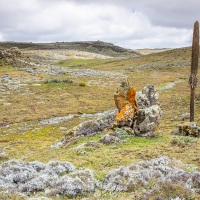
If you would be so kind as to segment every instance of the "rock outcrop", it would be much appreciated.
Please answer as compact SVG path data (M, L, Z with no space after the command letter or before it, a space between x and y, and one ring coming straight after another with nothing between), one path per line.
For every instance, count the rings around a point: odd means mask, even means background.
M136 93L135 89L132 87L130 87L130 85L128 81L128 79L122 81L120 87L116 90L118 91L114 94L114 98L115 104L118 110L118 112L116 116L116 121L118 126L121 127L126 126L131 127L133 124L133 118L137 109L136 103L135 99Z
M108 129L112 127L112 123L114 122L116 113L117 112L113 111L109 113L107 113L99 118L94 120L89 120L82 123L70 130L66 132L64 140L64 143L68 143L68 141L72 138L80 136L91 136L97 133L106 129Z
M12 48L5 50L0 50L0 66L2 65L9 64L15 67L24 66L24 65L26 66L30 63L26 61L29 61L29 58L24 55L21 51L19 51L17 47L12 47Z
M153 133L158 125L162 117L162 112L160 107L157 103L158 95L153 85L146 85L143 90L142 92L138 92L136 102L137 102L138 110L135 116L134 117L134 123L133 128L136 135L145 136L153 136Z
M136 92L134 88L130 86L128 80L124 80L126 81L122 81L122 82L115 95L114 94L114 99L116 106L118 110L116 117L117 126L120 127L129 126L127 127L132 127L136 135L147 137L149 136L153 136L153 133L158 125L162 117L162 114L160 106L156 103L157 99L158 99L158 95L153 85L146 85L143 90L142 92L138 92L136 97Z

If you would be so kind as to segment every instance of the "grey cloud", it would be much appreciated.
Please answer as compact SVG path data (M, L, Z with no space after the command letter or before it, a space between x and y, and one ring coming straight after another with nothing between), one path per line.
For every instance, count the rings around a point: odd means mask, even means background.
M199 10L200 6L200 1L196 0L172 0L174 1L166 0L135 0L135 8L141 12L145 13L153 24L161 26L177 27L184 28L191 28L193 25L194 21L199 20L200 20L200 14Z
M87 3L92 4L96 3L97 4L110 4L117 5L141 12L147 16L153 24L160 26L164 26L186 28L191 28L193 25L194 21L199 20L200 20L200 14L199 10L200 6L200 1L198 0L122 0L124 1L118 0L83 0L85 1L79 0L72 1L81 4L83 4Z
M187 1L185 0L175 0L173 1L161 0L103 0L39 0L0 0L0 40L43 42L59 41L90 40L101 40L121 45L129 48L146 47L174 47L190 45L190 40L194 18L198 19L199 15L197 11L200 4L194 0Z

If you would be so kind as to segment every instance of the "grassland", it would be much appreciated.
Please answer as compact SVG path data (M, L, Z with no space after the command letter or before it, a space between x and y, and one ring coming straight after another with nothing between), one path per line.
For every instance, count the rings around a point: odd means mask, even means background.
M54 60L54 65L63 69L80 72L88 69L99 73L87 75L75 75L72 73L67 73L50 75L44 72L32 75L23 70L16 69L11 66L0 66L0 77L7 75L25 80L30 80L17 90L11 90L6 87L2 92L0 102L0 123L1 127L0 132L0 150L6 152L8 156L6 159L21 159L28 161L35 160L45 162L52 160L67 161L71 162L78 168L88 168L93 170L96 177L101 180L109 170L123 165L125 166L135 161L149 159L164 155L180 160L185 163L194 165L200 171L200 139L193 143L187 143L183 146L177 145L172 145L171 142L174 136L169 133L176 128L177 124L182 123L180 119L182 114L189 112L189 101L190 89L188 85L188 81L190 70L190 62L191 48L183 48L152 54L139 56L135 58L85 59L79 59L71 58L67 60ZM163 118L155 133L156 138L142 138L129 136L122 144L104 145L99 145L97 148L89 147L78 151L75 147L90 141L98 141L105 133L103 132L91 137L83 137L76 140L69 146L51 150L50 146L59 142L62 138L65 132L61 127L66 127L68 130L86 119L77 117L58 124L46 125L41 124L40 121L44 119L72 114L85 113L90 114L115 109L113 98L113 94L118 86L122 77L128 77L131 84L135 87L137 91L142 89L147 84L154 84L159 92L159 102L163 112ZM195 105L195 119L199 124L200 114L200 94L199 89L197 87ZM100 197L103 199L119 199L131 198L131 195L122 193L112 197L108 193ZM84 88L78 84L82 82L87 83ZM43 57L42 57L47 64L49 58ZM45 82L47 80L56 80L61 80L57 82L53 81ZM27 54L32 55L32 51L26 51ZM33 54L32 60L36 59ZM80 152L84 150L84 155ZM1 158L2 163L5 158ZM71 80L71 82L63 80Z

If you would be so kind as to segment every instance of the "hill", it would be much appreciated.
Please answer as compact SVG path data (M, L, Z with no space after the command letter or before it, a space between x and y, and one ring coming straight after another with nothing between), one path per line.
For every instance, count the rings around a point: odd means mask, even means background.
M115 45L111 43L108 43L100 41L84 41L82 42L66 42L46 43L34 43L14 42L0 42L0 48L6 48L17 47L20 49L39 50L50 50L61 49L72 50L85 51L114 57L136 57L141 54L136 52L129 49L123 48Z

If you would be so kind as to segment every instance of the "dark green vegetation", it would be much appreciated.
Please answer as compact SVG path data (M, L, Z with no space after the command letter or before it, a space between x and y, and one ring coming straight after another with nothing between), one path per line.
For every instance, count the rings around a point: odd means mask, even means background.
M23 69L20 70L11 66L0 66L0 77L7 75L10 77L19 79L30 80L15 90L8 87L1 89L0 110L0 123L1 127L0 132L0 150L6 152L8 157L1 160L14 158L29 161L35 160L45 162L52 160L67 161L71 162L78 168L88 168L93 170L96 177L102 180L108 171L122 165L126 166L135 161L149 159L164 155L180 160L185 163L191 164L195 166L200 170L200 139L193 142L188 142L184 141L184 145L180 145L182 140L177 140L173 143L173 137L169 132L175 129L177 124L181 123L181 115L189 111L190 93L190 88L188 84L188 78L190 71L191 48L181 48L154 54L144 55L132 58L91 59L93 60L71 58L67 60L54 58L54 65L63 67L68 72L51 74L44 72L32 74ZM86 113L88 114L106 111L106 110L115 109L113 95L121 80L120 79L128 75L130 83L134 86L137 91L142 89L147 84L154 84L159 92L159 102L163 112L163 118L155 133L157 137L149 139L129 136L122 144L102 145L98 147L89 147L79 150L74 148L90 141L97 141L105 134L103 132L91 137L84 137L73 141L69 146L51 150L50 146L60 142L65 132L61 127L65 127L69 129L87 119L76 117L60 124L45 125L40 123L41 120L55 117L66 116L70 114ZM51 50L39 51L25 50L24 53L29 55L36 62L40 63L41 58L44 63L49 63L52 57L46 54ZM97 193L90 197L95 199L132 199L133 197L131 193L103 194ZM195 103L195 121L198 121L200 117L200 102L198 97L200 93L197 89ZM179 188L169 186L170 190L178 190ZM87 87L80 87L80 83L85 83ZM167 186L163 186L163 192L167 191ZM18 81L12 85L19 86ZM80 75L83 71L86 75Z

